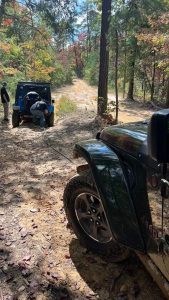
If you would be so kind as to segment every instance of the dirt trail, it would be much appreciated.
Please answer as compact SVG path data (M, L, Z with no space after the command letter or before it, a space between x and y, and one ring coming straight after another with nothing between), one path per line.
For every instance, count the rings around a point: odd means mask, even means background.
M79 109L85 110L91 112L96 112L97 110L97 104L96 100L97 94L97 89L98 88L89 86L84 80L79 80L79 79L74 81L74 85L72 86L67 86L56 91L54 94L56 98L60 98L61 96L65 96L76 103ZM153 110L148 109L150 110L145 109L141 103L135 102L130 102L122 101L120 98L119 103L119 121L122 122L132 122L137 121L144 120L148 118L152 115L153 111ZM110 103L111 101L115 102L115 97L113 94L109 93L108 98Z
M77 80L73 86L64 87L53 94L56 99L64 94L77 103L78 107L77 112L66 116L59 120L54 127L41 132L33 124L24 124L14 130L11 126L0 125L0 170L1 174L0 181L0 300L15 299L21 300L32 299L42 300L91 299L109 300L107 299L121 300L130 299L163 300L161 293L144 268L134 255L123 264L108 263L99 257L88 252L81 246L75 236L67 228L67 222L63 208L62 196L64 187L69 178L75 174L76 162L72 157L73 144L79 140L94 137L98 129L94 121L96 106L94 98L97 92L95 88L91 88L85 82ZM124 112L124 107L122 102L120 116L124 122L124 116L137 119L136 113L129 107L127 112ZM139 107L137 115L143 118L149 116L149 112L143 111L142 115Z

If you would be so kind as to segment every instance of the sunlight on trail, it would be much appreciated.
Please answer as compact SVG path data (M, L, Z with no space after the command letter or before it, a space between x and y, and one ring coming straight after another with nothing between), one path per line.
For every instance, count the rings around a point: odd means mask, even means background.
M72 85L66 86L59 89L55 89L53 92L53 96L56 100L56 104L60 98L64 97L68 97L72 102L76 103L78 109L82 110L91 111L95 113L96 115L97 111L97 87L90 86L86 81L79 79L75 79ZM140 121L148 118L152 115L153 111L154 110L147 109L143 107L140 103L136 102L130 102L122 100L119 100L119 121L125 123L129 122ZM108 98L109 96L109 101L115 101L115 97L113 93L109 93ZM114 113L111 114L114 116Z

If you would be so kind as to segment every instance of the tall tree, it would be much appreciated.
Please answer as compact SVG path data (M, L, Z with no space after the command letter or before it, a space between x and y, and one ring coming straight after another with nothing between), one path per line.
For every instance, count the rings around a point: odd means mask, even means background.
M167 79L167 86L166 99L166 107L169 108L169 76Z
M101 27L100 48L100 64L99 75L98 96L98 114L102 116L107 110L107 103L108 79L109 58L109 38L108 38L110 22L111 14L111 0L102 0L102 18Z
M119 51L119 40L118 31L116 28L115 33L115 88L116 104L116 113L115 120L117 124L118 122L118 117L119 107L118 92L118 67Z
M134 90L134 84L135 68L136 55L137 49L137 41L135 37L134 36L130 55L129 70L129 86L127 95L127 99L130 100L134 100L133 96Z

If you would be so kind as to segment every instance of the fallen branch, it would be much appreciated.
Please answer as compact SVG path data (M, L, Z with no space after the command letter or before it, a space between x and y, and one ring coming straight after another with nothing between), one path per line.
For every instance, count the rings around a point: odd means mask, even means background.
M156 105L151 101L150 100L150 105L151 103L152 107L158 110L161 110L162 108Z

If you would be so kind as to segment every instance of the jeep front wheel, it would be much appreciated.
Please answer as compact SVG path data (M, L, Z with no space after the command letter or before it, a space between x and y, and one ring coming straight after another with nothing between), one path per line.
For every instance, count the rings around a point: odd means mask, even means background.
M108 223L105 211L101 200L93 184L91 184L91 175L89 174L78 175L72 178L67 185L65 189L64 196L64 205L67 217L69 222L73 229L73 230L80 241L84 246L92 251L105 255L110 255L112 261L117 262L121 261L127 258L129 254L129 250L125 247L118 244L114 239ZM87 177L90 176L90 179Z
M18 127L20 122L20 116L18 112L19 111L13 111L12 118L12 122L13 128Z

